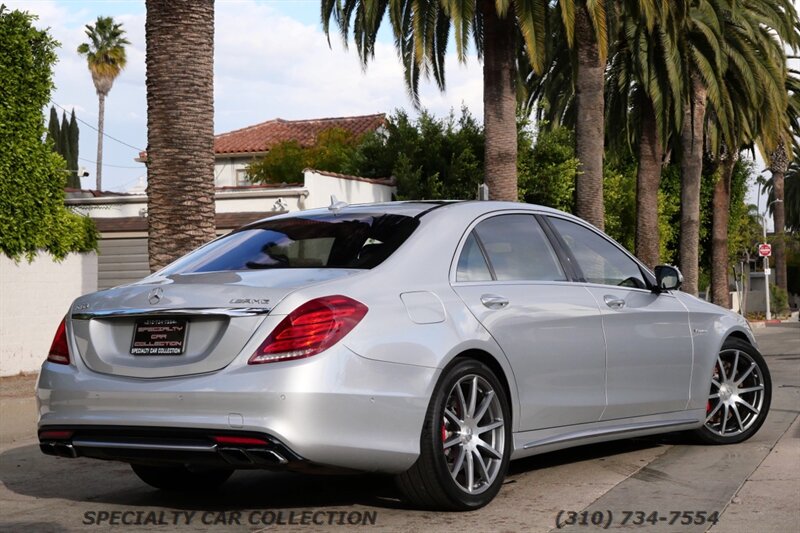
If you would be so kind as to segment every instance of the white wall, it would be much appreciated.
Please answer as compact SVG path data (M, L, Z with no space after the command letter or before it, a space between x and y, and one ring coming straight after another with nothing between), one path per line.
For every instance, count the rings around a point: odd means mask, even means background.
M305 202L305 208L309 209L330 206L331 195L335 195L338 200L353 204L391 201L391 197L395 187L375 183L371 181L344 178L328 175L324 173L306 169L305 174L305 188L310 192Z
M17 263L0 254L0 376L16 375L21 372L36 372L46 357L56 329L74 299L83 294L96 291L97 285L97 257L94 253L86 254L71 254L60 263L56 263L46 254L39 254L31 264L24 260Z

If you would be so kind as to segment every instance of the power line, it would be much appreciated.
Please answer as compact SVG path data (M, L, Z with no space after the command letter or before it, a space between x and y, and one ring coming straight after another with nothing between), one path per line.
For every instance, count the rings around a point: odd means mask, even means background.
M104 132L102 134L106 137L128 147L140 152L144 151L143 149L139 148L128 143L118 139ZM99 130L94 126L83 120L76 115L76 119L80 122L94 130L99 132ZM65 112L68 110L59 104L52 100L50 102Z
M138 169L140 170L144 168L141 166L126 166L110 164L103 163L102 166L105 167L109 167L127 169ZM98 162L91 160L85 158L79 157L79 159L83 161L88 163L95 164Z

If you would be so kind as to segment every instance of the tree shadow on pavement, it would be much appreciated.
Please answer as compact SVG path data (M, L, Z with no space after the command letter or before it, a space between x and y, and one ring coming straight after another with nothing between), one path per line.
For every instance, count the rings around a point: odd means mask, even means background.
M6 450L0 456L0 479L11 492L40 499L65 499L71 501L148 508L166 508L208 511L271 508L310 508L343 507L354 505L391 509L410 509L402 501L391 476L374 474L332 475L314 475L285 472L253 471L238 471L219 489L209 492L179 493L162 492L148 486L138 479L126 463L85 459L66 459L42 455L36 444ZM509 471L510 476L573 463L613 457L664 444L664 437L623 440L584 446L539 455L512 462Z

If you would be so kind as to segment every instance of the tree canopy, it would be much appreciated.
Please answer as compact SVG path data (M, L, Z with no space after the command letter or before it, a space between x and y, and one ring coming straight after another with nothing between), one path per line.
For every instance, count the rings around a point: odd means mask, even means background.
M59 44L45 31L36 29L32 24L36 17L25 12L8 10L0 5L0 80L0 100L3 104L0 108L0 251L14 260L26 256L30 261L39 250L46 251L58 260L69 253L93 250L96 246L96 232L90 219L71 212L64 206L64 187L68 176L65 160L44 142L46 131L42 110L48 104L53 87L52 68L56 60L55 50Z

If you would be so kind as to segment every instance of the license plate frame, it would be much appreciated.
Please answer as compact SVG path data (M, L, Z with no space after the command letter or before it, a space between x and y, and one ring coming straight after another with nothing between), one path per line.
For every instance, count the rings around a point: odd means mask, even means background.
M144 356L181 356L185 351L187 334L189 323L187 319L169 317L171 318L143 318L136 320L133 330L133 335L130 348L130 354L135 357Z

